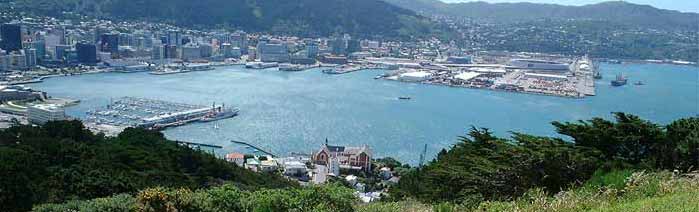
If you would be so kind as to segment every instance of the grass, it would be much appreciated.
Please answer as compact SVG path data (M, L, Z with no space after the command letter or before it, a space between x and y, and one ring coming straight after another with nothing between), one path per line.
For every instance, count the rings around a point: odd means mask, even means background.
M699 179L675 176L668 172L647 173L642 171L636 172L629 170L622 170L605 173L600 172L595 174L588 182L578 188L552 195L548 194L540 189L533 189L515 201L496 201L484 202L479 205L470 208L465 206L445 203L434 205L425 204L410 200L400 202L374 203L359 206L357 211L370 212L398 211L405 212L430 211L440 212L463 211L491 211L495 212L506 211L529 212L549 211L553 212L564 211L610 211L615 212L638 211L699 211Z

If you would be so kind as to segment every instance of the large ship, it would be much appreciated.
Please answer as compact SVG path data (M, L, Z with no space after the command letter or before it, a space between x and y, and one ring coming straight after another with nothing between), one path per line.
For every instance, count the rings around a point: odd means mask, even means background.
M614 86L622 86L627 84L628 80L622 75L624 74L620 74L618 75L617 75L615 80L611 81L611 85Z
M239 114L239 110L235 108L226 108L225 105L223 106L213 106L211 110L198 121L205 122L210 122L233 117Z

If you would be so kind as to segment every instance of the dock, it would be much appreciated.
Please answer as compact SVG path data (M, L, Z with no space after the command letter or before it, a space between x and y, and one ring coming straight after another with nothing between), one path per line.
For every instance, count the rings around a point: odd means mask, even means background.
M203 148L208 148L212 151L209 152L213 153L215 149L220 149L224 148L222 146L214 145L199 143L192 142L178 141L174 141L178 144L189 147L190 148L200 150Z
M269 151L267 151L261 148L247 142L232 140L230 141L233 143L244 145L259 151L264 153L273 157L277 157L277 156Z

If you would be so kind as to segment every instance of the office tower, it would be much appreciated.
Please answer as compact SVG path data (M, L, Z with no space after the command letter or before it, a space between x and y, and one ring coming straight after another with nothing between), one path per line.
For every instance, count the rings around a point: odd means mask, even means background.
M92 44L86 43L78 43L77 45L76 43L76 47L78 62L88 64L93 64L97 63L97 53L96 46Z
M16 24L4 24L0 26L0 38L2 38L2 49L3 49L9 52L14 51L19 51L22 47L21 26Z

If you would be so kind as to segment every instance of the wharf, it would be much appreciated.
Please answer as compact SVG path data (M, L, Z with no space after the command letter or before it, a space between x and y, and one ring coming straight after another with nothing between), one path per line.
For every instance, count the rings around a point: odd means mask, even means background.
M269 155L273 157L277 157L277 156L269 151L267 151L261 148L249 143L241 141L231 140L232 144L233 143L244 145L259 151Z

